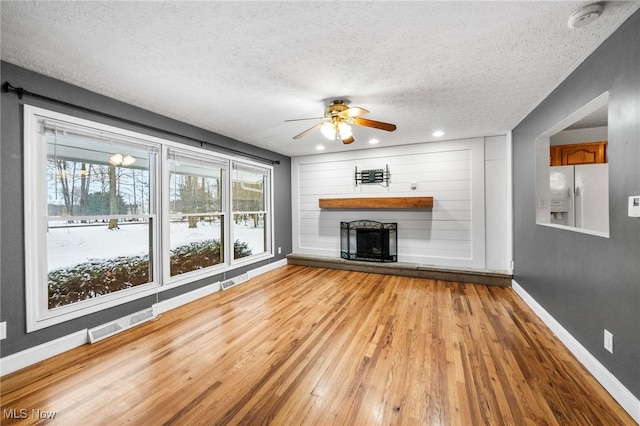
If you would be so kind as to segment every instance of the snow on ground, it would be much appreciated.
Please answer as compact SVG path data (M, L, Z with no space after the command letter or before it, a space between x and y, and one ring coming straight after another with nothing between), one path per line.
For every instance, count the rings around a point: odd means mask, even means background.
M118 230L109 230L107 224L63 227L50 228L47 235L48 267L49 271L64 267L74 266L92 259L105 259L123 256L136 256L148 254L149 229L147 223L121 223ZM197 228L189 230L187 222L171 223L170 232L171 249L194 242L220 238L220 226L215 223L199 222ZM249 247L253 249L253 254L261 253L263 249L264 228L254 228L241 224L235 224L234 229L234 239L249 243Z

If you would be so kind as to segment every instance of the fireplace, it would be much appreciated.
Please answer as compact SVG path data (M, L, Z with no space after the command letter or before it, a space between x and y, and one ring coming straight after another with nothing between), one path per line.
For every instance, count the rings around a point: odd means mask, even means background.
M397 262L397 223L384 223L366 220L348 222L341 222L341 255L342 259L379 262Z

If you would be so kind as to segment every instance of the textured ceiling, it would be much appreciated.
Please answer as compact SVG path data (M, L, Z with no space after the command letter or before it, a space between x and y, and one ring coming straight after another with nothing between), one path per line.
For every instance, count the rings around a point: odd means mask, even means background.
M446 139L500 134L513 128L598 46L640 6L638 2L606 2L602 17L589 26L573 30L566 25L570 14L589 2L172 2L1 2L1 59L90 90L239 140L291 156L317 153L316 146L323 143L326 152L367 148L370 137L381 139L377 147L433 141L433 131L443 129ZM287 119L321 116L324 106L337 97L370 111L366 118L394 123L399 127L392 133L357 126L354 131L356 142L348 146L324 139L318 131L296 141L291 138L316 122L283 122Z

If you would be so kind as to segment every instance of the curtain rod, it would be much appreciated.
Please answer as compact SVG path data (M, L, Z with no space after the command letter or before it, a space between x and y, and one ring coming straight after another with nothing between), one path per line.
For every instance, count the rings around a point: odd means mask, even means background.
M135 126L158 132L199 143L201 147L205 144L246 158L274 164L280 164L280 160L275 160L244 152L238 150L184 135L174 132L138 122L85 107L28 91L21 87L14 87L8 81L2 84L2 90L7 93L14 92L20 100L26 95L35 98L94 114Z

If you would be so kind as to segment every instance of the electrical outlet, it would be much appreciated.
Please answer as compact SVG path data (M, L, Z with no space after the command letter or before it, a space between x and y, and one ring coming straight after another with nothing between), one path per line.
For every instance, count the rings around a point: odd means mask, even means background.
M604 345L605 349L609 351L611 353L613 353L613 335L612 333L605 329L604 330Z
M281 254L281 247L278 247L277 250L278 254Z
M7 335L6 334L6 322L1 322L0 325L0 340L6 339Z

